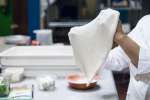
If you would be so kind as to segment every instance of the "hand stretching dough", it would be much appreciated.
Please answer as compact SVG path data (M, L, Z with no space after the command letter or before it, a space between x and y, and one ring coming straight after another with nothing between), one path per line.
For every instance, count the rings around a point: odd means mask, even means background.
M69 33L69 37L71 44L73 48L75 58L77 63L81 68L86 77L87 77L88 81L92 81L91 80L96 73L100 68L104 62L108 54L112 47L113 42L113 38L115 33L119 18L120 13L117 11L110 9L105 9L107 10L102 10L98 16L93 20L89 23L85 25L71 28L70 32Z

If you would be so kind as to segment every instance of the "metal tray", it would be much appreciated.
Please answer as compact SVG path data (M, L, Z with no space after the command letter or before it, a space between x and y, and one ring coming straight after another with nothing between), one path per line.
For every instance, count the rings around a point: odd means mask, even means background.
M47 74L64 75L74 72L79 71L79 68L75 63L71 46L17 46L6 50L1 53L0 54L0 63L2 66L2 70L9 67L23 67L25 70L25 76L27 76L31 77L38 76L42 74Z

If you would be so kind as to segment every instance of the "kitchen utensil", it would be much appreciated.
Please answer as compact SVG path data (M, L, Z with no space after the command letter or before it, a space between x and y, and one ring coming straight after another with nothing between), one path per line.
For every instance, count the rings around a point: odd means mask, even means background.
M21 45L29 45L30 43L30 37L29 36L19 35L12 35L5 37L5 43L8 44Z
M96 87L97 83L97 82L99 78L98 76L95 76L93 80L89 83L88 82L88 81L85 76L84 76L81 74L72 74L68 76L66 77L68 78L66 78L68 82L70 87L74 89L83 90L91 89L95 87Z

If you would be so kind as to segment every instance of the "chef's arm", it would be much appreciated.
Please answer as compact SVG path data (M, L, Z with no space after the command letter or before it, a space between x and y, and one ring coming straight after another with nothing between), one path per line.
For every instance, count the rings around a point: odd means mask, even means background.
M132 40L129 36L125 35L122 29L122 26L120 22L119 21L115 36L114 37L114 41L123 49L126 54L130 59L133 64L137 67L138 66L139 54L140 48L138 44Z

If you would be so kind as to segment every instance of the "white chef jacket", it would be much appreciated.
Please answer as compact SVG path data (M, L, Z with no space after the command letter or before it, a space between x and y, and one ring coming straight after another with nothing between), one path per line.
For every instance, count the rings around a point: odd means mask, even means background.
M145 81L141 80L136 80L136 78L135 78L137 75L146 74L150 72L150 15L146 15L141 19L140 20L137 24L135 28L127 35L134 40L140 47L139 59L138 66L136 67L132 64L129 58L125 53L121 47L119 46L110 51L110 52L106 61L104 64L103 68L112 69L110 70L120 71L127 67L129 67L130 71L130 80L127 95L126 100L150 100L150 97L146 95L150 93L146 91L150 91L149 88L149 84L148 80L145 79Z

